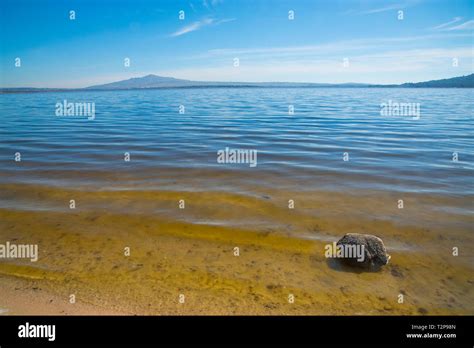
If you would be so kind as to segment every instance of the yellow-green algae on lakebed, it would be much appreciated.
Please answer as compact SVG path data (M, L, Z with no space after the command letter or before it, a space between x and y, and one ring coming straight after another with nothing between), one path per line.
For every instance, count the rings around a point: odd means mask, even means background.
M408 194L403 197L411 207L402 213L396 208L396 196L377 192L350 195L345 193L268 191L254 196L213 191L195 192L132 190L121 191L64 189L42 186L4 184L1 188L0 195L4 200L10 197L19 205L0 208L0 242L39 244L39 262L33 263L26 260L1 260L0 275L3 279L15 277L37 284L63 298L75 293L78 301L133 314L445 314L473 314L474 308L472 249L474 243L469 228L473 222L471 216L444 212L433 212L426 208L455 199ZM392 257L390 263L378 272L354 272L330 262L324 257L324 246L348 232L371 233L383 239ZM19 209L20 205L33 201L36 209ZM69 199L76 199L76 210L69 210ZM460 247L460 256L452 256L452 246ZM295 200L295 209L288 209L288 198ZM186 209L178 209L179 199L185 199ZM124 256L124 247L130 247L131 256ZM404 294L404 303L398 304L398 294ZM234 247L240 247L240 256L234 256ZM185 303L179 303L179 294L185 294ZM294 294L295 302L289 303L288 294Z

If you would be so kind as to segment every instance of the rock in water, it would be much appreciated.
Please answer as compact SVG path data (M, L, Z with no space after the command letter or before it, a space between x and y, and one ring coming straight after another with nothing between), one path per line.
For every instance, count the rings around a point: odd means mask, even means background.
M374 269L378 269L388 263L390 257L387 253L383 242L380 238L373 235L352 233L348 233L337 242L337 246L345 251L342 259L344 262L353 266L364 267Z

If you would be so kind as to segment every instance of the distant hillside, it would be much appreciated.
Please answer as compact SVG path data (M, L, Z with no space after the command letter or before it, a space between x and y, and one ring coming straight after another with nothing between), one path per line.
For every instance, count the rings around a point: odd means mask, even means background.
M439 80L433 80L425 82L413 83L405 83L399 86L401 87L416 88L474 88L474 73L469 75L463 76L445 79Z

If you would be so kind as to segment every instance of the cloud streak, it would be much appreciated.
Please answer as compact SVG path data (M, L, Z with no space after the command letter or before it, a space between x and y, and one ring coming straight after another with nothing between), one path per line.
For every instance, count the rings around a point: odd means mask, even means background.
M365 9L359 10L350 10L343 13L343 14L348 15L350 14L355 15L365 15L376 14L391 11L395 11L404 9L415 6L422 2L422 0L402 0L401 2L395 3L387 4L383 6Z
M456 17L449 21L441 24L437 26L431 28L432 30L441 31L453 31L466 30L470 30L474 29L474 20L470 20L463 22L465 23L457 24L458 23L460 22L464 19L461 17Z
M172 37L176 37L184 35L198 30L204 27L212 25L219 25L224 23L231 22L235 20L235 18L230 18L218 20L211 18L206 18L199 21L194 22L188 25L183 27L170 35Z
M358 12L360 14L371 14L384 12L394 10L399 10L406 7L406 5L402 4L393 4L384 7L376 8Z
M459 25L452 27L446 30L452 31L453 30L470 30L474 29L474 20L470 20L468 21L463 23Z
M343 13L343 14L350 15L348 14L363 15L379 13L396 10L400 10L405 8L409 6L408 5L403 3L397 3L395 4L391 4L381 7L363 10L350 10Z
M434 30L441 30L445 28L462 20L462 17L455 17L450 21L446 22L432 28Z
M194 22L178 30L170 35L172 37L176 37L184 35L191 32L196 31L202 28L203 27L210 25L214 22L214 21L215 20L207 18L209 19L202 19L204 20Z

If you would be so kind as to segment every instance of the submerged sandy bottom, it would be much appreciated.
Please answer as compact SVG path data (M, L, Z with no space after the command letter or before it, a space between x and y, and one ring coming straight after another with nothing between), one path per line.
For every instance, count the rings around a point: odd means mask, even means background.
M474 310L474 259L473 214L466 213L472 205L470 198L404 194L404 209L398 209L397 202L401 195L371 191L345 193L322 191L297 192L255 187L252 194L238 194L209 189L204 191L148 190L138 187L127 190L69 189L20 184L2 184L0 190L0 243L39 244L39 260L0 260L0 282L5 296L0 296L0 313L5 314L229 314L288 315L334 314L346 315L403 314L472 314ZM346 268L324 257L324 246L349 232L376 234L383 239L392 257L389 264L377 272L363 272ZM295 200L295 209L288 209L288 199ZM69 209L70 199L76 200L76 210ZM67 303L71 294L76 296L76 304ZM452 256L453 247L459 247L459 256ZM185 209L179 209L179 200L185 200ZM131 256L124 256L125 247L130 247ZM235 247L239 248L241 256L234 256ZM437 207L453 207L457 209L437 209ZM294 304L287 300L294 295ZM399 303L401 293L404 303Z

